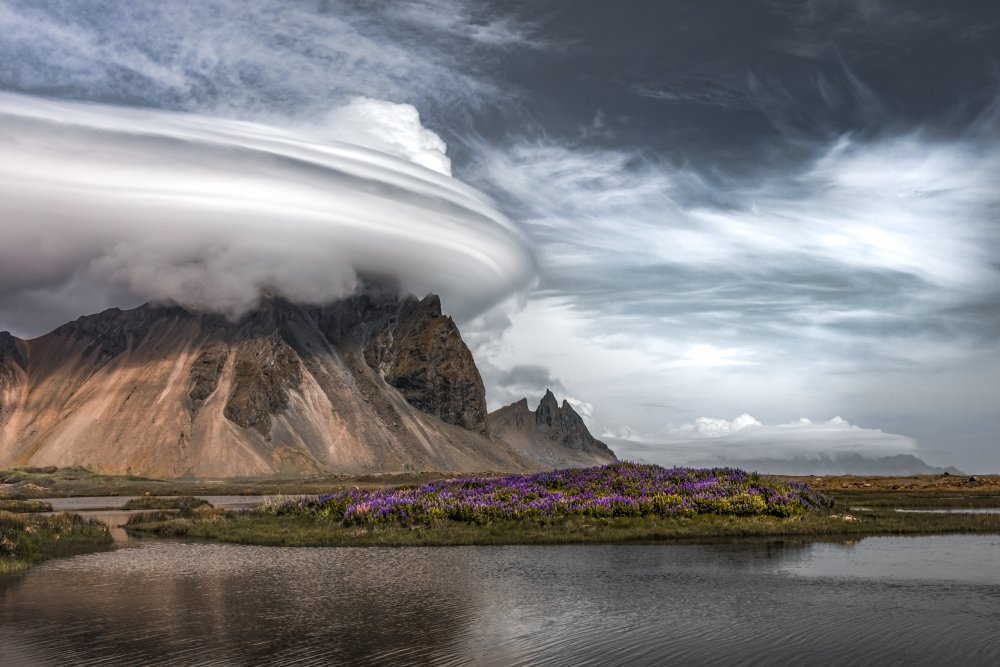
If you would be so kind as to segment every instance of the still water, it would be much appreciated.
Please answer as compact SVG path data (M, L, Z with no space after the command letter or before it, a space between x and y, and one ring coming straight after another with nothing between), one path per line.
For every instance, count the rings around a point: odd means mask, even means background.
M803 664L876 665L1000 665L1000 536L943 536L911 538L879 537L852 543L769 542L685 545L411 548L269 548L176 541L133 540L117 551L45 563L19 578L0 579L0 665L49 665L468 664L481 665L750 665Z

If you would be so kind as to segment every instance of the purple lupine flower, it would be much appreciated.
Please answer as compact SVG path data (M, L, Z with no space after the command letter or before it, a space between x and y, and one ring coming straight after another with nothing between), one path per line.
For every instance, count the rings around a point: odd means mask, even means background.
M778 484L741 470L728 468L713 469L665 468L653 465L620 462L604 466L489 478L471 478L431 482L417 487L375 490L354 490L302 499L296 504L290 502L269 510L278 513L299 513L360 524L429 522L439 518L486 523L499 519L549 518L574 515L603 517L619 516L678 515L706 512L725 514L749 514L762 513L783 517L830 501L804 484Z

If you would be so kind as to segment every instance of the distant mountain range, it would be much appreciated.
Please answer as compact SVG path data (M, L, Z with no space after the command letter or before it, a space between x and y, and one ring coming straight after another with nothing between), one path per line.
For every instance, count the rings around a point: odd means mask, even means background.
M903 476L944 473L964 475L962 471L950 466L945 468L930 466L913 454L900 454L885 456L869 456L855 452L841 452L833 454L818 454L807 456L793 456L786 458L753 458L699 457L695 447L689 447L681 454L676 447L664 447L659 451L657 445L646 443L637 446L637 442L608 438L608 442L620 451L634 451L641 446L641 458L665 465L680 465L698 467L736 467L757 472L784 475L870 475ZM672 456L678 460L674 461L668 460Z
M734 462L735 466L760 472L789 475L870 475L903 476L945 473L960 475L966 474L951 466L944 468L931 466L912 454L902 454L878 457L870 457L857 453L843 453L828 457L777 459L763 459Z
M443 315L436 295L421 300L372 289L323 307L298 305L270 297L237 321L173 306L146 305L129 311L114 309L75 320L38 339L22 340L0 332L0 465L82 465L103 473L131 473L158 477L390 472L425 470L464 472L532 470L612 461L614 453L592 437L579 417L566 403L560 408L548 394L535 414L527 410L526 400L488 416L482 378L452 318Z

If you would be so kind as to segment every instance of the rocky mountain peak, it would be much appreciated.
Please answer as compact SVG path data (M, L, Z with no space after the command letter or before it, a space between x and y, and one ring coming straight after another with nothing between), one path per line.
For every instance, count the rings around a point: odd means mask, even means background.
M556 462L569 462L575 465L593 465L615 460L615 455L605 444L593 438L580 416L566 400L560 405L551 390L547 390L534 413L529 409L527 399L523 399L489 414L490 434L517 446L523 451Z
M264 295L256 307L237 319L166 304L148 304L132 310L111 309L78 319L29 342L0 333L0 465L81 465L103 472L172 476L247 476L273 473L520 470L605 463L615 455L590 435L580 416L548 390L533 413L526 398L502 410L499 423L487 414L484 384L470 351L436 294L417 299L384 286L365 287L349 297L324 305L300 305L275 295Z
M449 423L482 433L487 431L487 415L484 384L471 353L461 337L458 328L450 317L442 315L440 299L434 294L419 301L412 300L404 304L388 322L364 344L364 357L369 366L377 371L385 381L400 391L410 404Z
M0 333L0 368L8 360L23 369L26 368L27 362L26 356L19 345L19 340L8 332L4 331Z
M547 389L545 394L539 403L538 407L535 412L536 423L539 427L550 428L556 425L559 420L560 409L557 400L551 390Z

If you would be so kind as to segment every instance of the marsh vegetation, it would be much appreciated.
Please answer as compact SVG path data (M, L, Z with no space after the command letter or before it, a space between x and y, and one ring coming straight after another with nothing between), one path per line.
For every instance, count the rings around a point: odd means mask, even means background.
M131 511L136 510L177 510L183 512L187 512L200 507L206 507L211 508L212 506L206 499L189 496L171 496L167 497L151 496L141 496L128 501L122 506L123 510Z
M0 498L0 511L4 512L19 513L29 513L48 512L52 511L52 506L50 503L36 500L30 500L10 498Z
M86 519L78 515L61 513L50 516L37 516L0 512L0 574L8 574L26 569L35 564L49 559L105 550L113 548L113 541L108 527L100 521Z

